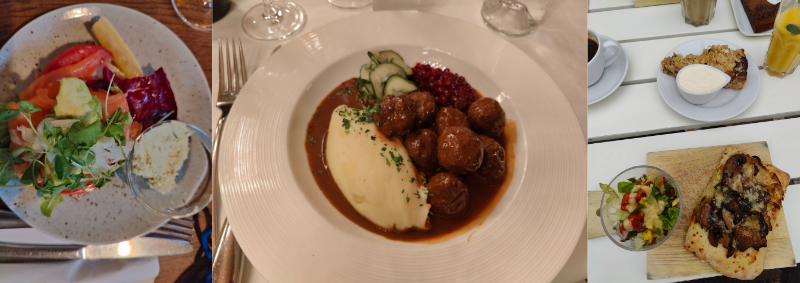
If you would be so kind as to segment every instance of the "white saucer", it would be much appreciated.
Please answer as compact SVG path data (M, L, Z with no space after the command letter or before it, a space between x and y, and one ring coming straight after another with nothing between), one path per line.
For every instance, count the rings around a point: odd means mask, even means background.
M628 67L628 59L624 49L620 46L620 56L612 64L605 68L602 77L593 85L588 87L588 93L587 100L589 106L604 99L616 90L621 84L627 73ZM610 38L599 34L601 40L609 40ZM608 49L606 52L610 52Z
M729 119L739 115L752 105L758 95L760 84L760 77L758 66L751 55L745 51L748 62L747 80L742 90L722 89L716 97L707 103L700 105L691 104L679 94L675 78L662 72L660 63L658 66L657 83L661 95L667 105L680 114L688 118L700 121L711 122ZM681 54L685 56L691 54L702 54L703 50L713 45L727 45L732 49L739 49L740 47L725 41L714 39L698 39L684 43L667 53L664 57L670 57L674 53Z
M737 26L741 33L746 36L767 36L772 34L772 29L759 33L754 33L753 29L745 12L742 4L740 0L730 0L732 8L735 18Z

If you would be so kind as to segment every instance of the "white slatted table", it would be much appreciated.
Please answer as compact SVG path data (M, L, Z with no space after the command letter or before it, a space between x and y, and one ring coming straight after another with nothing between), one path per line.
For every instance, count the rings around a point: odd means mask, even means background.
M684 23L679 4L634 8L632 0L590 0L587 25L598 33L619 40L629 59L629 69L621 87L604 100L588 107L588 190L599 190L598 183L606 183L623 170L633 166L646 164L646 154L650 152L761 141L767 141L774 164L794 177L800 176L800 117L800 75L790 75L783 79L772 77L760 70L761 85L758 97L752 106L737 117L719 122L701 122L685 118L667 106L661 97L655 79L660 69L660 62L670 50L687 41L702 38L710 38L728 41L746 50L758 65L762 65L769 43L769 36L745 37L737 28L730 0L717 0L716 14L709 26L695 27ZM707 277L701 276L648 281L646 277L646 252L625 252L605 237L588 240L588 263L589 282L671 282ZM788 215L800 215L800 185L791 185L788 190L784 203L790 232L794 245L795 256L800 258L800 218Z

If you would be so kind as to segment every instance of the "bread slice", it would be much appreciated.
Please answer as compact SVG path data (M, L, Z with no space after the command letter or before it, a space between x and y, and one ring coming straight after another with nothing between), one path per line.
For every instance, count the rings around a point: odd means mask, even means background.
M684 67L693 64L705 64L716 68L724 72L730 76L732 80L723 88L730 89L742 89L747 81L747 75L748 63L745 53L743 49L733 50L726 45L714 45L707 49L704 49L701 55L690 54L684 57L683 55L674 53L672 57L667 57L662 60L662 72L671 76L676 77L678 72Z

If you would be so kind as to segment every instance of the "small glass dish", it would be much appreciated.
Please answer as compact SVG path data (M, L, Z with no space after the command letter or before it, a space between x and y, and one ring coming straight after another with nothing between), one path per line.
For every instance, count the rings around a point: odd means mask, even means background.
M656 176L663 175L669 184L675 188L676 196L679 201L679 214L675 224L666 236L662 236L657 239L655 244L648 245L638 249L635 246L635 241L632 239L622 242L620 237L614 228L615 222L609 218L605 211L604 205L608 194L604 193L601 199L600 212L601 221L606 234L617 246L630 251L646 251L657 247L667 240L674 232L679 225L682 212L682 199L680 190L677 184L671 176L664 171L656 167L644 165L629 168L617 175L608 185L615 190L620 182L625 181L630 178L635 178L646 174L649 176L654 173Z
M151 211L159 215L174 218L180 218L194 215L206 207L211 200L212 187L211 168L211 161L212 141L206 133L196 126L173 120L158 122L141 133L135 142L139 142L143 136L153 129L164 124L177 122L185 125L193 132L189 137L189 151L188 156L179 170L176 179L176 186L165 195L149 186L147 179L134 173L133 166L133 157L136 150L136 143L129 155L124 167L125 181L129 186L138 201Z

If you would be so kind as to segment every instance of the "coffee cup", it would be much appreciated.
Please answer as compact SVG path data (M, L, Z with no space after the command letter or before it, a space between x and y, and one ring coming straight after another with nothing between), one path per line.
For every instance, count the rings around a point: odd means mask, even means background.
M601 78L605 68L614 62L618 58L621 53L621 49L619 43L611 39L602 40L598 34L591 29L588 29L588 38L590 46L593 44L592 39L597 45L595 54L589 54L589 58L587 70L588 82L588 86L595 84ZM605 52L607 49L613 51L610 55Z

